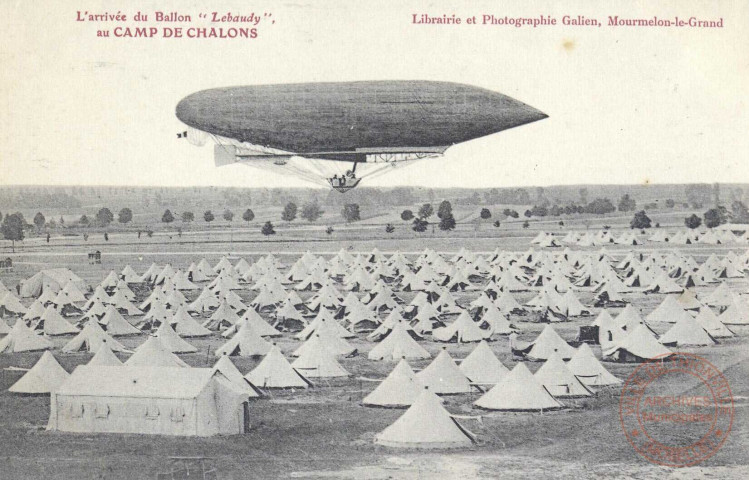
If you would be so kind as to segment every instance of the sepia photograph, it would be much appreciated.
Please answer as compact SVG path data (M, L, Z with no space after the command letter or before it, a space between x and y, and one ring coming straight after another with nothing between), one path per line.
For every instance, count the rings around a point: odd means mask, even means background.
M749 1L461 1L164 0L1 0L0 103L0 479L215 480L264 479L736 479L749 477Z

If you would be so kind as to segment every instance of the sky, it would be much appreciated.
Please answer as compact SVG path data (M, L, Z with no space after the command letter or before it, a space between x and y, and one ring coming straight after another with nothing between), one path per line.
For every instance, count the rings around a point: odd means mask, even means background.
M452 81L499 91L549 114L548 119L449 148L444 157L425 161L373 181L371 185L421 185L431 187L507 187L536 185L749 182L749 1L671 2L565 2L512 1L494 2L354 2L290 0L286 2L178 1L0 1L2 39L0 54L0 184L103 185L205 185L261 187L306 186L296 178L237 165L214 167L212 147L197 147L175 138L184 129L173 113L178 100L197 90L224 86L303 82L408 79ZM137 24L77 22L77 11L118 13L131 16L138 11L152 15L146 25L161 28L181 25L151 21L156 10L192 15L196 26L207 26L198 13L272 13L259 24L256 40L96 38L96 30ZM412 14L521 17L580 15L600 20L604 27L522 27L479 25L431 26L411 24ZM632 28L605 26L608 16L723 19L724 29Z

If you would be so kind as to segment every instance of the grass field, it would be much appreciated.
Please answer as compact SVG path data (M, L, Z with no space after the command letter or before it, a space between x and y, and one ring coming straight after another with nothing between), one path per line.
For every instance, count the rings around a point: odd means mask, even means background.
M621 430L618 389L603 390L596 398L566 402L569 409L551 413L488 413L471 407L477 393L446 397L445 406L452 414L481 415L483 421L463 420L463 424L477 436L478 443L469 450L415 453L374 446L373 437L402 414L401 410L366 408L358 403L376 384L358 378L383 378L395 363L367 361L366 354L374 345L361 336L353 340L361 355L340 360L353 377L334 381L319 380L310 391L282 392L251 403L252 429L246 436L187 438L45 432L50 403L48 396L18 396L6 391L20 374L4 370L0 383L0 479L70 478L113 479L153 478L168 470L170 456L206 456L218 467L220 479L263 478L494 478L505 477L608 478L746 478L749 474L749 364L748 329L714 347L683 349L703 356L722 370L729 381L737 405L731 437L717 454L698 467L676 470L651 465L632 449ZM289 266L304 251L336 253L340 248L365 252L375 247L383 251L419 252L427 246L438 251L454 252L463 247L476 251L524 251L543 223L529 229L513 228L498 231L486 224L477 233L470 223L447 235L438 231L421 236L405 232L387 236L377 224L340 227L330 236L319 227L278 229L279 233L271 238L243 229L173 234L158 231L152 238L137 239L134 233L112 234L109 243L100 238L54 237L48 245L43 239L28 239L14 256L15 271L0 274L0 278L9 288L45 267L68 267L94 286L111 270L119 271L127 263L141 273L153 262L183 268L205 256L214 265L223 254L253 260L271 251ZM189 339L201 352L180 356L192 366L211 366L214 362L213 351L224 341L217 335L208 339ZM677 250L701 260L712 253L742 252L742 246L685 246ZM37 354L0 354L0 367L31 367L41 355ZM594 308L592 315L554 326L565 340L574 340L578 326L589 324L599 310ZM646 315L662 301L663 295L637 294L625 296ZM506 338L499 337L490 346L501 361L510 368L516 364ZM544 326L514 315L510 320L522 329L521 340L532 340ZM55 348L55 356L68 371L92 358L90 354L62 354ZM464 358L474 346L452 344L446 347L454 359ZM624 379L635 366L606 363L607 369ZM97 248L103 252L102 265L89 265L85 254ZM285 333L278 342L285 353L300 343ZM240 358L234 362L244 374L259 360ZM747 280L730 281L734 291L747 293ZM434 355L444 346L427 340L422 345ZM456 295L464 305L477 295L473 292ZM130 347L141 344L143 336L121 340ZM619 255L633 248L613 246L607 250ZM664 247L650 244L634 248L647 252ZM521 304L536 293L516 294ZM669 386L682 392L691 389L691 384ZM249 301L256 293L242 290L240 296ZM581 301L588 305L592 295L581 293ZM423 368L428 362L411 362L415 369ZM414 294L398 293L408 303ZM697 294L709 292L713 287L700 287ZM54 339L57 348L68 339ZM529 362L532 372L541 364Z

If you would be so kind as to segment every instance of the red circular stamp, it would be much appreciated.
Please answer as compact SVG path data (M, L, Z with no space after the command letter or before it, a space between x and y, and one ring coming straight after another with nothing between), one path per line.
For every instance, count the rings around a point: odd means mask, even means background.
M695 465L713 456L725 442L732 427L734 415L734 403L728 381L716 367L701 357L693 354L677 352L672 355L652 358L638 366L628 378L623 387L620 402L620 420L627 439L637 452L652 463L665 466L680 467Z

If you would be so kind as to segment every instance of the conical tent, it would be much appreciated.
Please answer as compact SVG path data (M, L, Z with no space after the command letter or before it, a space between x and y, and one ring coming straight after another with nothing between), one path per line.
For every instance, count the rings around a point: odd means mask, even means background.
M255 398L263 396L262 392L258 388L245 378L227 355L222 355L213 367L213 370L219 372L225 376L233 385L241 390L251 398Z
M109 335L116 336L137 335L143 333L124 319L114 306L110 305L106 307L106 312L99 322Z
M199 350L181 338L167 322L162 323L154 334L171 353L193 353Z
M96 353L92 358L86 365L99 366L123 366L123 363L119 359L113 352L106 343L103 343L98 349Z
M156 336L150 336L135 352L125 363L126 366L141 367L178 367L189 368L190 366L173 353L168 350Z
M404 322L398 322L391 331L389 335L382 340L369 352L368 356L369 360L380 360L391 359L396 360L401 358L410 359L425 359L432 356L412 338L408 333Z
M555 410L565 406L557 401L533 375L523 363L518 363L508 374L501 379L499 383L481 397L474 403L477 407L489 410L512 411L532 411Z
M312 385L307 378L294 369L281 352L278 347L274 345L255 369L248 373L245 378L260 388L306 388Z
M375 436L375 444L396 448L414 448L418 449L441 448L457 448L470 447L473 442L472 436L450 416L434 393L425 389L405 413L391 425Z
M43 324L43 330L45 335L51 336L76 334L79 330L76 328L60 315L58 311L51 305L46 308L44 313L41 317L38 325Z
M292 367L297 370L306 377L310 378L341 377L350 375L337 361L334 356L321 341L319 335L314 335L304 344L308 346L292 364Z
M22 315L26 313L27 309L20 301L12 292L9 291L4 293L0 292L0 318L6 314L17 315Z
M362 404L368 406L388 407L392 408L405 407L412 405L424 389L423 384L416 378L414 373L407 361L403 358L386 378L371 392L363 399Z
M581 397L591 396L592 392L569 370L560 356L555 352L549 358L539 369L534 376L538 382L542 384L549 393L558 398Z
M434 329L432 336L437 341L448 342L455 341L459 343L479 342L490 338L493 333L493 329L482 330L477 323L473 321L467 311L462 311L453 323L445 327Z
M720 314L719 319L724 325L749 325L749 305L743 300L739 298L733 298L730 305L724 312Z
M503 335L508 335L512 333L516 330L509 321L494 304L492 304L483 310L480 321L489 325L494 334Z
M481 341L465 359L460 363L459 368L472 384L486 385L497 384L509 371L500 361L492 351L487 342Z
M702 307L695 318L695 319L706 332L714 338L726 338L735 336L733 331L732 331L721 322L718 317L709 307Z
M713 345L717 343L693 317L688 315L682 318L667 331L658 341L664 345L677 346L700 346Z
M260 356L268 353L272 345L257 334L251 326L245 325L229 340L216 350L215 355L220 356L224 355L249 357L250 356Z
M670 350L658 342L651 330L644 325L641 325L612 347L601 352L605 359L618 362L641 362L658 357L663 359L673 354Z
M597 359L590 348L587 343L582 343L567 364L567 368L584 384L589 387L598 387L621 384L622 382L608 371Z
M191 316L189 314L184 307L179 307L170 320L169 323L180 337L203 337L210 336L212 332L198 323L198 321Z
M471 391L471 386L467 377L459 368L447 351L443 349L433 361L425 368L416 374L418 379L433 392L437 394L456 394L467 393Z
M690 316L679 304L675 297L671 296L667 296L657 308L646 317L646 321L649 323L665 322L666 323L676 323L685 318Z
M0 353L12 353L44 350L53 348L53 344L46 338L35 334L32 330L27 327L23 321L16 321L10 332L0 342Z
M305 351L318 342L320 342L332 355L343 355L347 356L355 354L357 352L356 348L344 339L335 334L331 329L325 328L321 328L318 332L314 333L310 338L292 353L292 356L303 356Z
M532 347L526 356L530 359L537 360L546 360L555 352L559 353L563 359L570 359L575 352L575 349L562 339L552 326L546 325L543 330L539 335L532 343Z
M95 320L90 320L83 329L62 348L62 352L71 353L83 351L96 352L105 342L111 350L123 352L128 351L125 347L103 330Z
M0 318L0 335L6 335L10 333L11 329L5 321L4 319Z
M55 390L67 379L69 375L57 361L49 351L45 351L37 363L7 390L14 393L35 394L44 394L49 393Z

